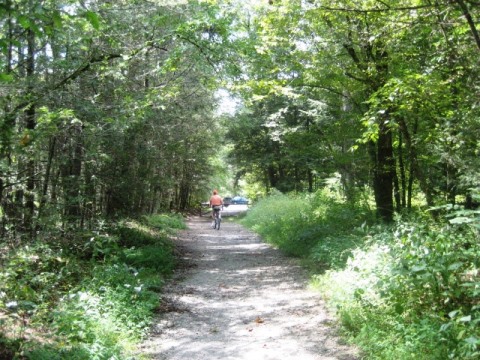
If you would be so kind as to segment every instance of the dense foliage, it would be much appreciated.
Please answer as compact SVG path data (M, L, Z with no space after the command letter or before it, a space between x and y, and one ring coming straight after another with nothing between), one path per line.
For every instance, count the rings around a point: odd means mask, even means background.
M168 238L169 233L185 227L182 218L155 215L144 218L140 221L124 221L103 231L77 234L75 238L65 239L60 233L55 237L18 247L0 257L2 268L0 274L0 305L2 309L0 345L0 358L53 359L96 359L125 358L135 350L135 345L148 331L155 312L160 303L159 292L165 280L174 268L173 244ZM70 246L64 246L67 240Z
M305 258L316 272L330 271L317 277L321 288L337 309L345 329L365 350L369 357L383 359L451 359L475 358L479 357L478 260L478 225L480 124L479 103L480 75L477 61L480 42L478 27L479 8L474 1L315 1L274 1L257 7L244 22L237 23L243 30L239 43L245 51L243 59L246 74L237 78L232 84L246 104L229 122L227 137L234 145L231 158L242 174L264 187L252 187L251 197L259 197L275 189L296 195L276 195L261 201L245 220L247 224L288 253ZM327 193L332 177L338 185L336 198ZM378 219L391 224L377 225L370 211L371 199Z
M4 95L0 99L0 211L2 236L12 234L4 229L11 227L33 234L36 230L60 223L65 227L94 228L99 218L139 214L174 209L187 210L204 194L211 167L209 157L215 153L214 136L217 125L214 114L215 65L216 49L224 40L225 33L218 20L214 31L209 28L216 14L213 4L191 2L174 3L123 1L108 2L98 1L81 2L56 0L40 1L19 1L11 0L0 5L1 62L0 86Z
M238 23L243 35L238 41L245 53L243 58L245 73L231 84L245 100L245 107L229 124L228 137L235 146L231 156L241 171L262 184L267 192L274 188L284 191L312 191L325 185L323 180L335 173L340 175L346 197L354 203L366 189L372 189L379 218L392 221L395 213L412 209L412 200L420 192L429 206L459 202L472 206L472 189L478 188L480 116L478 112L479 70L478 66L479 36L475 22L480 14L475 3L470 1L318 1L274 1L259 7L244 23Z
M295 196L277 195L261 201L245 218L244 223L260 233L264 238L286 252L303 258L314 274L314 282L328 300L333 311L337 312L345 334L363 349L368 359L476 359L480 354L480 308L478 302L480 294L480 254L478 213L452 213L450 221L434 222L426 214L421 218L413 217L409 220L399 220L389 226L372 225L373 216L363 207L352 207L331 191L322 191L311 195Z

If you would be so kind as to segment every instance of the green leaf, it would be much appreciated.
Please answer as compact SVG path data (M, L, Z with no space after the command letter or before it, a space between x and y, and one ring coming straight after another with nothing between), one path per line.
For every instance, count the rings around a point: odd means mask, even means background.
M52 16L52 17L54 24L55 27L61 27L63 22L63 20L60 12L59 11L55 11Z
M422 272L426 270L426 264L421 264L419 265L413 266L411 270L413 271L411 272L417 273Z
M452 264L448 267L448 270L454 271L457 270L465 264L462 262L457 262Z
M478 339L478 338L474 336L470 336L469 338L465 339L465 343L466 341L467 343L472 345L476 345L480 344L480 339Z
M461 311L459 310L456 310L449 312L449 314L448 314L451 319L452 319Z
M99 30L100 26L100 21L99 17L96 13L91 11L87 11L85 14L85 18L88 20L93 27L94 29Z
M2 39L0 39L0 47L2 52L6 55L8 50L8 42Z
M473 221L471 218L465 217L457 217L448 221L452 224L462 224L469 223Z
M30 28L31 24L30 20L24 15L20 15L17 19L21 26L26 29Z
M12 82L14 79L13 75L4 73L0 73L0 82Z

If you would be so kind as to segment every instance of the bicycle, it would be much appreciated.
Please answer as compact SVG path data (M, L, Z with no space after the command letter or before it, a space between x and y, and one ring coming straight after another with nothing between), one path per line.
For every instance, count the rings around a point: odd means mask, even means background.
M220 212L222 208L222 206L213 206L212 208L214 221L214 225L213 228L219 230L220 230L221 218L221 214Z

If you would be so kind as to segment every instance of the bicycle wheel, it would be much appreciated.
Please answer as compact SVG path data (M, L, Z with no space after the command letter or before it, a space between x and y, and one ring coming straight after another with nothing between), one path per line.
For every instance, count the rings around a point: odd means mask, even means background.
M217 230L220 230L221 219L220 217L216 217L216 226Z

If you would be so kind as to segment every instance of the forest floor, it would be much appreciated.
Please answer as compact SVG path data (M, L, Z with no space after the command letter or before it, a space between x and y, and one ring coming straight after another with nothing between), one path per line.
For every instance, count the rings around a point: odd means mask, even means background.
M277 250L262 242L260 238L240 225L229 221L225 217L220 231L211 228L209 217L195 217L188 220L188 230L182 231L176 241L182 263L163 291L161 308L149 338L142 344L140 352L155 359L168 360L271 360L298 360L329 359L352 360L361 358L357 350L344 344L338 336L333 318L328 313L319 293L308 288L308 275L295 259L284 256Z

